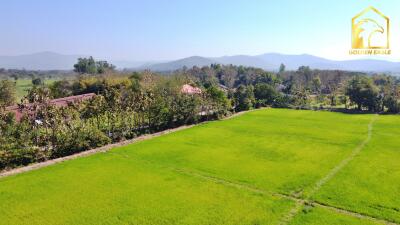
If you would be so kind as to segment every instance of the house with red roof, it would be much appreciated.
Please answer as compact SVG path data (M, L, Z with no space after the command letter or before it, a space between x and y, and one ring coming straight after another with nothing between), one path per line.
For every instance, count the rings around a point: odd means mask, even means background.
M94 97L96 95L93 93L89 93L87 94L72 96L61 98L50 100L50 104L52 104L59 107L64 107L69 105L70 104L86 100L88 100ZM21 109L18 105L13 105L15 106L6 107L6 111L9 112L13 112L15 115L16 121L20 122L23 116L23 113ZM28 104L26 105L27 107L25 108L29 108L32 104Z
M192 86L188 84L184 84L186 85L183 85L181 89L181 93L188 94L201 94L202 92L203 91L199 88Z

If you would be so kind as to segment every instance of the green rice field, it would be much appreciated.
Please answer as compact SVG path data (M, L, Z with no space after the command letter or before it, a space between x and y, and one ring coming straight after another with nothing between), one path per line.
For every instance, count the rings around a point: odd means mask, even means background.
M249 112L230 119L205 123L155 138L116 148L110 151L68 161L39 169L0 179L0 224L52 225L59 224L145 224L247 224L251 225L266 224L331 224L335 225L360 224L400 224L400 117L368 114L356 115L328 112L279 109L263 109Z

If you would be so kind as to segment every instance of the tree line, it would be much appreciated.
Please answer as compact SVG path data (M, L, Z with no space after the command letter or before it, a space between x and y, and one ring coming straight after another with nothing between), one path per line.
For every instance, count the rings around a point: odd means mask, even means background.
M8 69L0 68L0 79L11 79L16 81L20 79L29 79L38 78L38 77L43 79L46 78L58 78L75 75L69 70L57 70L39 71L35 70L15 69Z
M189 78L177 76L164 77L149 73L134 73L129 76L114 74L103 75L82 75L74 81L60 81L48 87L42 86L34 86L19 105L20 110L25 114L19 122L12 113L7 111L4 103L0 110L0 169L11 168L65 156L126 139L131 139L138 136L197 122L221 118L229 113L230 102L222 90L214 86L203 88L201 94L192 94L182 93L181 88L183 84L190 84L195 85ZM52 98L85 93L97 93L92 99L71 103L63 108L50 103Z
M21 120L17 121L14 114L9 112L6 107L15 104L15 82L10 79L0 80L0 170L61 157L138 136L184 125L221 118L235 112L266 106L274 107L312 109L339 108L359 112L364 111L378 113L396 113L400 112L399 95L399 79L385 75L372 75L354 72L313 70L308 67L301 67L296 71L285 71L285 66L281 65L280 70L274 73L255 68L239 66L214 64L203 67L184 68L169 75L162 75L147 71L129 73L116 71L114 66L105 62L98 62L91 58L78 60L74 67L78 76L74 79L56 81L50 85L39 84L33 86L17 106L24 114ZM63 107L51 104L51 99L83 94L96 93L91 99L71 103ZM185 83L201 89L201 93L190 94L182 92L182 87Z
M236 111L246 110L255 107L261 107L265 106L308 109L327 109L358 112L389 113L400 113L400 106L399 102L400 98L400 80L396 77L383 74L369 74L357 72L334 70L313 70L306 66L301 66L295 71L285 71L285 67L282 63L279 72L274 73L265 71L261 69L241 66L215 64L208 67L195 67L178 71L176 73L194 77L204 85L224 85L228 91L228 97L232 100L233 106Z

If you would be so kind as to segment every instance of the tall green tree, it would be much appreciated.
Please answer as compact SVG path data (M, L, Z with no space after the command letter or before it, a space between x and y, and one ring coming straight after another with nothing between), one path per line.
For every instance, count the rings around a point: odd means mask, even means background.
M274 86L270 85L266 83L259 83L255 85L254 91L254 95L258 106L262 106L273 105L278 95L278 94Z
M235 108L236 111L242 111L251 109L254 105L255 101L254 92L254 87L250 85L251 86L240 85L237 89L234 94Z
M279 74L281 74L285 72L286 66L282 63L281 62L279 69Z
M352 102L356 104L358 110L362 110L363 107L365 107L370 111L380 111L380 104L379 91L377 87L373 84L372 79L362 76L357 76L350 80L347 85L346 90L346 94Z
M97 73L103 74L104 73L108 71L112 71L115 70L116 67L112 64L111 64L106 61L97 61L96 63Z
M78 58L78 62L74 65L74 71L81 74L96 74L97 72L96 62L92 56L88 57L90 58Z
M322 84L321 80L319 76L317 76L313 78L311 84L312 91L316 94L320 94L322 86Z
M42 78L38 77L32 79L32 84L35 86L39 86L44 85L44 82Z
M13 82L9 80L1 80L0 83L0 105L9 106L15 104L16 100L16 87L15 82Z
M220 90L217 86L211 86L206 89L206 98L210 100L211 101L207 101L209 108L206 106L208 111L213 112L217 118L227 114L228 111L231 107L231 103L224 91Z
M81 74L100 74L104 73L108 71L111 71L115 69L115 66L111 64L106 61L95 61L95 60L92 56L88 58L79 58L77 63L74 66L74 71Z
M391 113L400 113L400 107L399 98L393 95L388 95L390 96L385 96L384 100L383 101L383 106L386 107L388 112Z
M297 71L297 73L301 75L303 77L304 81L305 88L306 87L308 87L311 81L312 77L312 71L309 66L300 66Z

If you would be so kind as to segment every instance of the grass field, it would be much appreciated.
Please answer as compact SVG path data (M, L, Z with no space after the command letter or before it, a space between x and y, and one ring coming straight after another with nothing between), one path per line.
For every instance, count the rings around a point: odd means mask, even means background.
M27 90L31 89L33 87L32 80L30 79L19 79L16 81L17 97L17 103L21 99L27 94ZM52 83L58 79L45 79L44 82L47 86L48 85Z
M216 224L369 224L400 223L400 143L400 118L396 116L354 115L325 112L268 109L255 111L227 120L207 123L149 140L114 149L108 152L77 159L26 173L0 179L0 224Z

